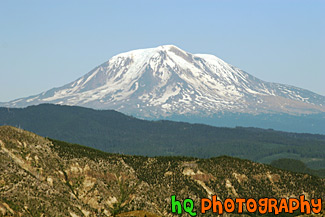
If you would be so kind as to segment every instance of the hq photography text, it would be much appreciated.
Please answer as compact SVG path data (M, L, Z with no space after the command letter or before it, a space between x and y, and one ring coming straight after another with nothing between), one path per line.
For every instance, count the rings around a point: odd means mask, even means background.
M193 200L189 198L182 200L184 201L177 200L175 195L171 195L171 209L172 213L176 214L180 214L187 213L192 216L196 216L198 211L203 214L210 212L220 215L226 213L254 213L258 212L260 214L273 214L277 215L283 213L291 213L299 212L305 214L312 214L310 213L319 214L322 210L322 198L306 200L304 195L299 196L299 198L283 198L279 199L273 198L261 198L257 200L250 198L247 199L243 198L238 198L234 199L228 198L223 201L219 200L215 194L210 198L201 198L200 203L199 209L195 209L195 205Z

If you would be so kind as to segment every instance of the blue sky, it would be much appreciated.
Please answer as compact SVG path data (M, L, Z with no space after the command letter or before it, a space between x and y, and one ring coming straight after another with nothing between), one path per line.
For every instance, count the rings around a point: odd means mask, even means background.
M162 1L156 0L140 1L134 0L126 1L68 1L64 0L48 1L0 0L0 102L36 94L54 87L61 86L78 78L118 53L140 48L154 47L165 44L173 44L191 53L206 53L213 54L231 64L240 68L257 77L267 81L283 83L305 88L325 96L325 1L317 0L258 0L254 1L230 0L196 0Z

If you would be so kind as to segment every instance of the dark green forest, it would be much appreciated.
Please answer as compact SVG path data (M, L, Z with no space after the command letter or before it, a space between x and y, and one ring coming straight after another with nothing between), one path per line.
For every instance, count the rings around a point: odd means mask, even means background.
M294 172L301 173L307 173L312 175L319 176L323 178L325 178L325 169L319 169L317 170L308 168L306 164L299 160L293 159L281 158L283 159L280 159L272 161L270 165L276 168L277 168Z
M281 132L270 129L248 128L238 127L234 128L216 127L200 124L191 124L182 122L164 121L152 121L142 120L111 110L96 110L80 107L43 104L20 109L0 108L0 125L10 125L34 132L42 136L79 144L109 152L127 154L149 156L187 156L203 158L207 158L225 155L266 163L283 158L299 159L311 169L325 169L325 135Z

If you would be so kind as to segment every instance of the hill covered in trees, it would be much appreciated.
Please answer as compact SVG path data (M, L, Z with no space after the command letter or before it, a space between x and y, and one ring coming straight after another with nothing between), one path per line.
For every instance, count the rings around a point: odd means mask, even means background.
M118 153L149 156L187 156L207 158L225 155L248 159L264 163L268 163L281 158L289 158L301 160L309 167L315 169L325 168L325 135L292 133L254 128L245 128L241 127L231 128L213 127L207 125L168 121L150 121L138 119L112 110L96 110L80 107L45 104L19 109L0 108L0 125L10 125L31 131L42 136L84 145L112 153Z
M283 158L279 159L272 161L270 165L277 168L286 170L294 172L305 173L318 176L325 178L325 169L319 169L317 170L308 168L306 165L306 164L299 160L293 159L292 159Z

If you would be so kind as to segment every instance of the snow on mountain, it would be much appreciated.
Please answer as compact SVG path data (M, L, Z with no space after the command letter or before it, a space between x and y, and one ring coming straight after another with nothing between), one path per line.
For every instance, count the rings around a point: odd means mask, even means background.
M61 87L52 89L37 95L0 104L1 106L14 107L24 107L44 103L49 103L84 106L99 109L112 109L141 117L165 117L175 114L180 115L208 115L224 111L248 113L276 113L301 114L325 112L325 97L303 89L291 86L263 81L227 63L213 55L203 54L192 54L184 51L173 45L166 45L153 48L136 50L116 55L109 60L75 81Z

